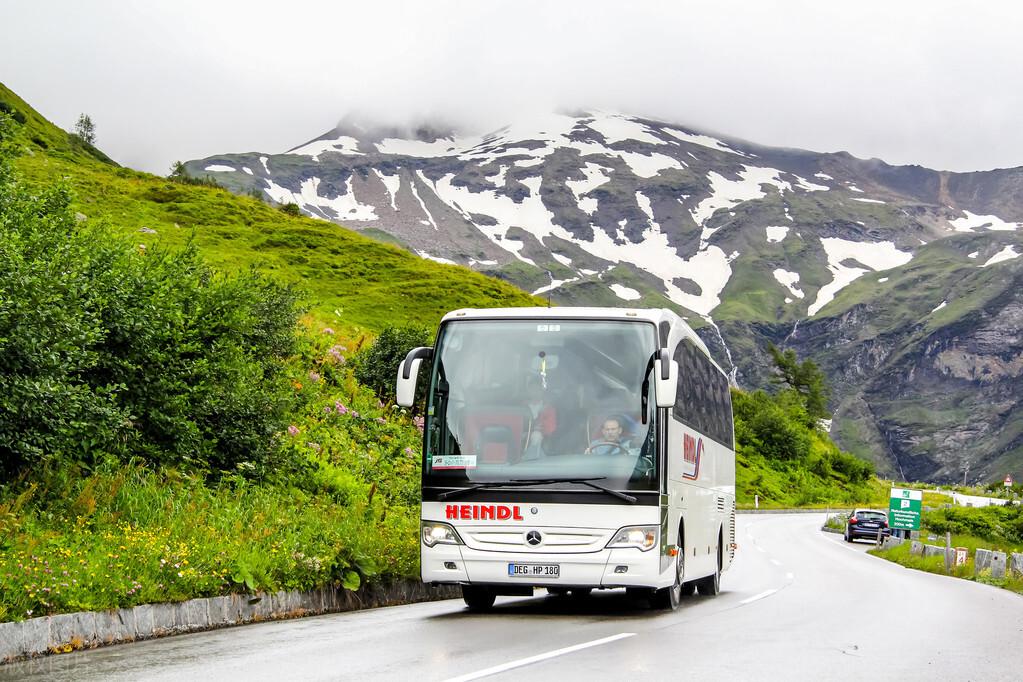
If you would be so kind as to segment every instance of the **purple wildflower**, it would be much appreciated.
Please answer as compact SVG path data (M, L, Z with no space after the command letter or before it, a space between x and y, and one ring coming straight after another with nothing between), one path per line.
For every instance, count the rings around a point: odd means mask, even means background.
M337 362L341 364L345 364L345 359L342 353L347 350L344 346L340 345L334 345L328 350L328 354Z

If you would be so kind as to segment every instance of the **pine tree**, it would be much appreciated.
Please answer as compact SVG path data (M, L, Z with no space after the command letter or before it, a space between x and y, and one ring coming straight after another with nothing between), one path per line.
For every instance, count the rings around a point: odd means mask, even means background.
M91 145L94 145L96 139L95 130L95 126L90 116L82 112L75 126L75 132L81 139Z
M831 415L827 408L830 392L825 375L812 360L798 361L795 351L790 349L783 351L771 344L768 349L775 364L776 376L772 381L777 384L783 384L799 394L809 417L814 420L829 419Z

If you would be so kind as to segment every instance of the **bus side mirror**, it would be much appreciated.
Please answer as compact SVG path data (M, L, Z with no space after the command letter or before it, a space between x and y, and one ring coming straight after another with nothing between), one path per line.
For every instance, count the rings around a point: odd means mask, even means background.
M418 347L409 352L398 368L396 387L396 401L399 406L410 407L414 404L418 370L423 359L431 360L433 356L433 347Z
M675 406L679 368L677 361L671 358L670 352L666 349L662 349L658 352L653 368L655 379L655 396L657 407L662 408L669 408Z

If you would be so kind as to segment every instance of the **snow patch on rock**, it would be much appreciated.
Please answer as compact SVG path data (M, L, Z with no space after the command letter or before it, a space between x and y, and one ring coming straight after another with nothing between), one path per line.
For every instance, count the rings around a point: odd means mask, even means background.
M636 290L619 284L613 284L608 287L620 298L627 301L638 300L642 295Z
M699 134L694 134L671 128L665 127L663 131L681 141L709 148L714 150L733 154L741 156L748 156L740 151L734 150L721 141L710 136ZM696 156L689 152L689 153L695 160Z
M419 256L425 259L433 261L439 263L451 265L459 265L454 261L447 259L441 257L433 256L422 250L417 249L416 252Z
M797 175L796 174L797 186L807 192L816 191L829 191L831 187L813 183Z
M664 145L664 141L654 136L648 126L637 121L615 114L598 113L593 119L587 123L588 127L602 135L608 144L613 144L620 142L633 141L656 145Z
M748 166L744 165L738 180L731 180L712 170L707 176L711 186L711 194L700 202L691 213L694 222L702 226L717 210L730 208L744 201L762 198L767 194L760 188L764 184L772 184L782 192L792 189L790 183L780 180L778 169Z
M386 175L377 169L373 169L378 178L382 181L389 196L392 209L397 211L396 201L396 197L399 190L401 181L399 175Z
M993 256L980 267L987 267L994 264L1017 258L1022 254L1016 253L1013 245L1007 245L1004 249Z
M787 289L795 298L803 299L806 295L797 287L800 277L798 273L788 271L779 268L773 271L774 278Z
M570 283L578 280L580 278L571 278L564 280L552 280L550 284L540 288L532 292L532 295L537 296L553 290L561 286L566 283Z
M993 231L1014 231L1023 226L1023 223L1011 223L1003 220L997 216L991 215L982 215L974 214L968 211L963 211L964 217L949 221L953 228L957 232L971 232L975 229L985 229Z
M313 177L302 181L298 193L277 184L268 179L264 180L267 184L266 193L279 204L295 203L315 217L327 217L324 208L334 212L339 220L371 221L378 219L374 206L359 203L355 196L353 185L353 177L349 177L346 187L346 192L334 198L329 198L319 194L320 177Z
M833 280L819 290L815 302L808 308L808 316L812 317L835 297L837 293L868 271L862 268L845 266L842 262L852 259L875 271L881 271L904 265L912 259L912 253L899 251L892 242L858 242L836 238L821 238L821 243L828 257L828 266L833 276Z
M286 154L311 156L312 161L319 161L319 154L330 152L351 155L363 155L363 152L358 150L358 140L352 137L346 136L340 136L337 138L315 140L299 147L289 150Z

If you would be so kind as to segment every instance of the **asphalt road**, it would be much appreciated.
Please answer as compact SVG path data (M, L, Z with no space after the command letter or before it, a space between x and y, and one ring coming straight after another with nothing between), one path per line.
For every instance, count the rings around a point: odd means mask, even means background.
M845 544L839 535L820 533L823 514L739 515L737 563L723 577L720 596L686 598L677 613L652 612L617 591L600 592L583 601L550 597L500 598L492 614L468 614L460 600L429 603L233 628L76 653L0 667L0 679L88 680L297 679L307 680L368 679L432 681L488 678L496 680L652 679L861 680L1019 680L1023 674L1023 597L997 588L909 570L865 554L870 543Z

